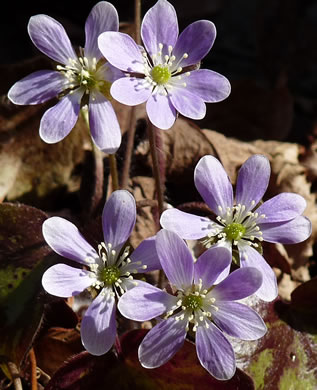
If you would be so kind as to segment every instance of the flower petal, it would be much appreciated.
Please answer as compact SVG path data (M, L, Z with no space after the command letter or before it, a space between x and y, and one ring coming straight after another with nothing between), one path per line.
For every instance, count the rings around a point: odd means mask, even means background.
M216 300L215 304L219 310L212 312L213 320L219 328L231 336L244 340L256 340L264 336L267 330L266 326L262 319L254 310L243 304L235 302L218 302Z
M120 102L120 103L132 106L137 105L143 103L148 100L151 95L151 89L145 86L144 79L140 78L130 77L123 77L114 82L111 87L110 92L113 98Z
M123 71L140 73L144 75L144 60L141 51L139 47L129 35L123 33L117 32L104 32L99 36L98 41L98 46L101 52L106 59L114 66L118 68Z
M178 22L175 9L172 4L165 0L160 0L151 8L150 8L144 16L141 27L141 34L142 40L147 51L151 57L160 51L159 44L163 44L162 53L163 59L168 53L168 46L174 47L176 43L178 35Z
M66 79L64 75L56 71L42 70L30 74L14 84L10 89L8 93L8 97L14 104L25 105L30 105L42 103L58 95L63 89Z
M174 355L182 346L185 340L186 334L186 327L187 321L176 321L172 316L170 318L159 323L147 333L140 345L138 353L141 365L146 368L154 368L159 367L171 359Z
M165 96L158 93L151 95L147 101L146 109L150 122L160 129L167 130L172 127L176 119L177 113L168 96Z
M233 272L225 279L214 288L210 294L212 297L216 298L216 301L233 301L242 299L249 296L253 294L261 287L263 279L261 272L258 269L250 267L245 267L236 270Z
M312 229L312 225L310 220L306 217L302 216L298 216L290 221L285 222L267 223L257 223L263 235L263 239L269 242L287 244L293 244L301 242L307 239L311 235Z
M178 112L184 116L194 119L198 120L204 118L206 111L206 106L203 100L198 96L194 94L186 87L174 86L170 93L169 92L169 97L171 102Z
M59 22L47 15L40 14L31 17L28 24L28 32L33 43L40 51L52 59L62 64L68 65L69 59L77 59L77 56L73 48L66 32L63 26Z
M87 288L93 284L94 280L92 277L94 274L88 271L76 268L63 264L56 264L48 269L43 275L42 280L42 284L45 290L49 293L56 296L65 298L77 295Z
M94 300L90 305L83 318L81 324L81 334L82 342L86 350L90 353L98 356L104 354L109 351L115 341L116 333L116 319L115 315L116 311L115 300L111 289L104 289Z
M201 278L203 288L208 289L213 286L214 283L223 271L230 266L232 258L231 253L227 248L218 246L219 247L213 247L204 252L197 260L194 266L194 278L195 284L199 284Z
M110 154L115 154L121 143L121 130L114 110L110 101L105 98L104 95L97 91L90 94L89 105L89 117L90 131L93 139L98 148L104 152Z
M200 97L203 101L212 103L221 101L228 97L231 91L231 86L229 81L225 77L218 73L207 69L198 69L200 70L191 71L189 76L184 79L187 85L187 89L193 94Z
M186 244L176 233L163 229L157 233L156 240L156 248L163 269L170 283L181 289L191 286L193 280L194 268L194 260Z
M306 207L306 203L305 199L301 196L297 194L293 193L281 193L264 202L256 211L260 215L264 214L266 217L263 221L263 223L270 223L277 222L288 221L302 214Z
M87 265L93 261L86 258L99 258L95 250L85 239L74 224L63 218L59 217L52 217L43 222L42 228L42 232L45 240L50 247L57 253L62 256L82 264Z
M135 268L139 269L139 272L146 272L161 269L161 265L156 249L156 236L154 236L146 239L141 242L138 247L134 250L130 256L129 256L133 263L138 262L142 263L139 265L134 265L134 269ZM142 268L144 264L147 266L146 269Z
M176 305L178 298L167 293L166 292L147 283L143 283L140 287L136 287L123 294L118 303L118 308L122 315L129 319L137 321L147 321L159 316L164 313L170 310L172 306Z
M105 1L101 1L95 5L88 16L85 25L85 33L86 37L84 53L86 58L96 58L97 62L100 59L102 55L98 47L98 43L97 39L100 34L106 31L118 31L119 27L119 21L118 14L116 8L110 3Z
M188 54L188 57L183 59L178 66L184 67L197 64L205 57L210 50L213 44L216 37L216 30L215 26L211 21L205 20L199 20L187 26L180 35L178 39L175 47L173 51L173 55L175 56L177 61L182 58L184 53Z
M128 239L134 227L136 219L136 206L134 197L126 190L118 190L113 192L105 204L103 211L102 218L103 230L105 243L107 244L111 243L114 250L119 251L123 245Z
M254 208L262 198L267 188L269 182L270 176L270 165L269 161L265 156L261 155L253 155L243 164L239 171L237 180L236 195L236 204L246 205L246 212Z
M80 90L76 90L73 94L68 94L60 100L57 104L46 111L43 116L40 123L40 138L47 143L55 143L60 141L68 135L75 125L77 121L79 113L80 107L80 102L84 91Z
M235 355L232 347L230 343L220 330L213 324L209 321L209 327L199 326L196 332L196 349L199 360L202 366L214 377L219 380L228 380L234 375L236 368Z
M216 215L224 215L228 206L230 209L233 205L233 189L227 174L219 160L212 156L208 155L201 158L195 168L194 175L195 186L206 203ZM221 209L218 209L220 205Z
M207 236L208 233L215 234L219 225L215 223L208 218L195 215L181 211L175 208L171 209L168 209L163 212L160 221L161 226L165 229L172 231L178 234L181 238L186 239L199 239Z
M275 273L262 256L253 248L246 244L242 246L240 243L238 244L240 256L240 263L241 267L254 267L258 269L262 273L263 281L261 287L256 291L256 295L261 299L265 301L269 302L275 299L278 294L277 281Z

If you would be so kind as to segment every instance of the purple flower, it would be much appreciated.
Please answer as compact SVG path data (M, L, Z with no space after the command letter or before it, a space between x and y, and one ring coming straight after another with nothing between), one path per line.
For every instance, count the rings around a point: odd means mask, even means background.
M183 239L203 239L204 245L208 248L214 245L222 245L239 253L239 263L241 267L250 266L258 268L263 274L263 283L257 294L262 300L269 301L275 299L278 293L276 277L273 271L259 252L263 240L275 243L292 244L306 240L311 235L311 223L308 218L301 215L306 207L306 201L302 196L292 193L281 193L260 205L260 202L267 188L270 176L270 165L268 159L261 155L253 155L244 163L239 172L236 185L235 204L233 198L233 189L229 179L221 163L212 156L203 156L195 167L194 180L197 189L206 203L217 216L215 221L173 209L167 210L163 213L160 221L163 228L177 232ZM229 273L229 265L220 279Z
M206 20L201 20L191 24L178 36L178 25L177 16L174 8L167 0L160 0L145 14L141 28L141 34L145 49L137 45L129 35L116 32L108 32L101 34L98 40L99 49L111 64L124 72L128 72L125 77L114 82L111 88L111 95L121 103L133 106L145 102L148 116L151 122L160 129L169 129L173 124L178 113L193 119L201 119L205 116L206 110L205 102L217 102L226 98L230 92L230 83L225 77L213 71L204 69L197 69L201 60L210 50L215 39L216 31L214 24Z
M101 1L93 7L86 21L85 27L86 39L85 48L80 50L80 56L76 54L62 25L54 19L46 15L36 15L30 18L28 26L28 32L33 43L39 50L61 65L57 65L57 71L47 70L38 71L33 73L14 84L8 92L8 97L13 103L21 105L30 105L42 103L58 95L61 99L57 104L45 112L40 122L40 136L46 143L57 143L67 136L75 125L82 105L89 105L89 120L91 135L97 147L107 153L114 153L121 144L121 131L113 108L109 100L110 96L109 90L112 82L122 76L121 72L105 62L97 46L97 38L100 33L106 31L118 31L118 17L116 9L109 2Z
M116 334L116 324L115 295L119 296L131 288L142 282L133 280L132 274L161 268L155 247L155 241L154 237L144 240L129 256L129 247L124 247L135 224L136 216L136 207L134 198L130 193L124 190L114 191L105 205L102 216L103 232L105 241L98 246L98 253L84 238L75 226L71 222L59 217L53 217L46 220L43 225L43 235L47 243L55 252L84 266L84 269L71 267L65 264L58 264L51 267L43 274L42 283L45 290L53 295L61 297L68 297L76 295L88 288L95 293L99 293L87 310L82 320L81 327L81 336L83 345L91 354L102 355L110 349L114 342Z
M246 340L255 340L263 336L266 332L266 327L263 321L254 310L240 303L234 301L247 297L255 292L260 286L262 282L262 275L257 269L250 267L236 270L215 287L215 281L223 271L231 262L231 254L229 250L223 247L212 248L203 253L195 263L189 250L183 240L175 233L162 229L157 235L156 242L156 249L163 269L170 282L177 290L176 297L146 283L129 291L121 297L118 306L121 313L128 318L139 321L146 321L165 314L164 320L160 321L145 337L139 347L139 360L144 368L156 368L167 362L183 345L187 332L195 336L197 354L201 364L209 373L218 379L225 380L230 379L235 373L235 357L233 349L223 332L231 336Z

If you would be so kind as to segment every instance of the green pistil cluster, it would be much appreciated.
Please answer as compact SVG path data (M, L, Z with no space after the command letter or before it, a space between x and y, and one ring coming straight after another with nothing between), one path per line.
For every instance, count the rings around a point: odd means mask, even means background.
M238 223L232 223L228 225L227 225L223 231L228 239L233 241L237 241L243 237L246 232L246 229L242 224Z
M182 307L194 311L201 308L203 304L203 300L201 296L200 295L190 294L188 295L183 297L182 303Z
M155 82L159 85L163 85L167 83L170 79L171 77L171 73L168 67L167 66L157 65L156 67L155 65L151 71L151 75L154 81Z
M107 286L110 286L117 282L120 276L120 272L118 267L116 266L108 266L106 267L100 271L99 278L100 281L105 282L103 283Z

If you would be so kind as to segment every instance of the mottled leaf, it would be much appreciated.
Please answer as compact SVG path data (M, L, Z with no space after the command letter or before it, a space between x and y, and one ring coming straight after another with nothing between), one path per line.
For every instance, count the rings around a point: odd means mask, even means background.
M38 295L41 290L41 278L44 271L51 263L50 256L51 250L43 241L41 226L46 217L44 213L32 207L18 204L2 203L0 207L0 355L4 361L8 359L19 366L30 346L41 321L43 310L43 304Z

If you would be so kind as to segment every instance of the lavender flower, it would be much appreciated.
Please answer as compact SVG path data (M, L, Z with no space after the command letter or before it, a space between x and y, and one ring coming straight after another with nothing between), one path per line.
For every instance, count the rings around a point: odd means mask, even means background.
M254 155L247 160L240 169L237 180L235 205L233 199L233 189L225 170L219 161L212 156L204 156L198 163L195 169L194 180L197 189L206 203L217 216L215 221L174 209L166 210L161 217L161 224L164 228L177 232L183 239L203 239L203 243L208 248L214 245L223 245L231 251L238 250L239 256L239 263L241 267L251 266L259 269L263 276L263 285L256 293L262 300L269 301L275 299L278 293L276 277L273 271L259 252L263 240L275 243L292 244L306 240L311 235L311 222L305 217L301 215L306 207L306 201L302 196L292 193L281 193L260 205L261 200L267 188L270 176L270 165L268 159L261 155ZM229 273L229 265L220 279Z
M220 283L214 287L215 280L231 262L231 254L229 250L223 247L212 248L203 253L195 263L189 250L183 240L175 233L162 229L157 235L156 242L157 253L164 271L170 282L177 289L177 297L146 283L129 291L121 297L118 306L121 313L128 318L139 321L146 321L166 313L164 319L151 329L139 346L139 360L144 368L156 368L167 362L183 345L187 333L193 331L195 336L197 354L201 364L209 373L218 379L225 380L229 379L234 375L236 366L233 348L223 332L231 336L246 340L255 340L263 336L266 332L266 327L263 321L255 311L245 305L234 301L244 298L254 293L260 286L262 282L262 275L257 269L250 267L236 270Z
M187 117L194 119L201 119L205 116L206 110L205 102L217 102L226 98L230 92L230 83L225 77L213 71L204 69L197 69L201 60L210 50L215 39L216 31L214 24L206 20L201 20L191 24L178 36L178 25L177 16L174 8L167 0L160 0L145 14L141 28L141 34L145 49L137 45L129 35L116 32L108 32L101 34L98 40L99 49L111 64L127 73L125 77L115 81L111 87L111 95L120 102L127 105L136 105L147 101L146 108L149 119L157 128L168 129L173 125L178 112Z
M78 117L81 105L89 105L89 119L91 134L97 147L107 153L114 153L121 144L121 131L113 108L109 100L111 97L109 91L112 82L122 76L121 72L105 62L97 46L97 38L100 33L108 30L118 31L118 17L116 9L109 2L101 1L93 7L86 21L85 27L86 39L85 48L80 50L80 56L76 54L62 25L54 19L46 15L36 15L30 18L28 26L28 32L33 43L39 50L58 63L57 71L47 70L38 71L33 73L14 84L8 92L8 97L13 103L21 105L30 105L42 103L54 97L58 96L62 99L54 106L45 112L40 122L40 136L46 143L57 143L67 136L75 125Z
M136 207L134 198L129 192L122 190L114 192L105 204L102 216L103 231L105 242L98 245L98 255L95 250L84 238L73 223L59 217L53 217L46 220L43 225L43 235L47 243L55 252L84 266L85 269L71 267L65 264L58 264L51 267L43 274L42 283L45 290L51 294L61 297L67 297L76 295L88 288L99 293L87 310L82 320L81 327L81 336L83 345L91 354L98 355L104 354L110 349L114 342L116 334L116 321L115 294L118 296L142 282L133 280L132 274L161 268L155 249L155 238L145 239L129 256L129 247L124 246L135 224L136 216Z

